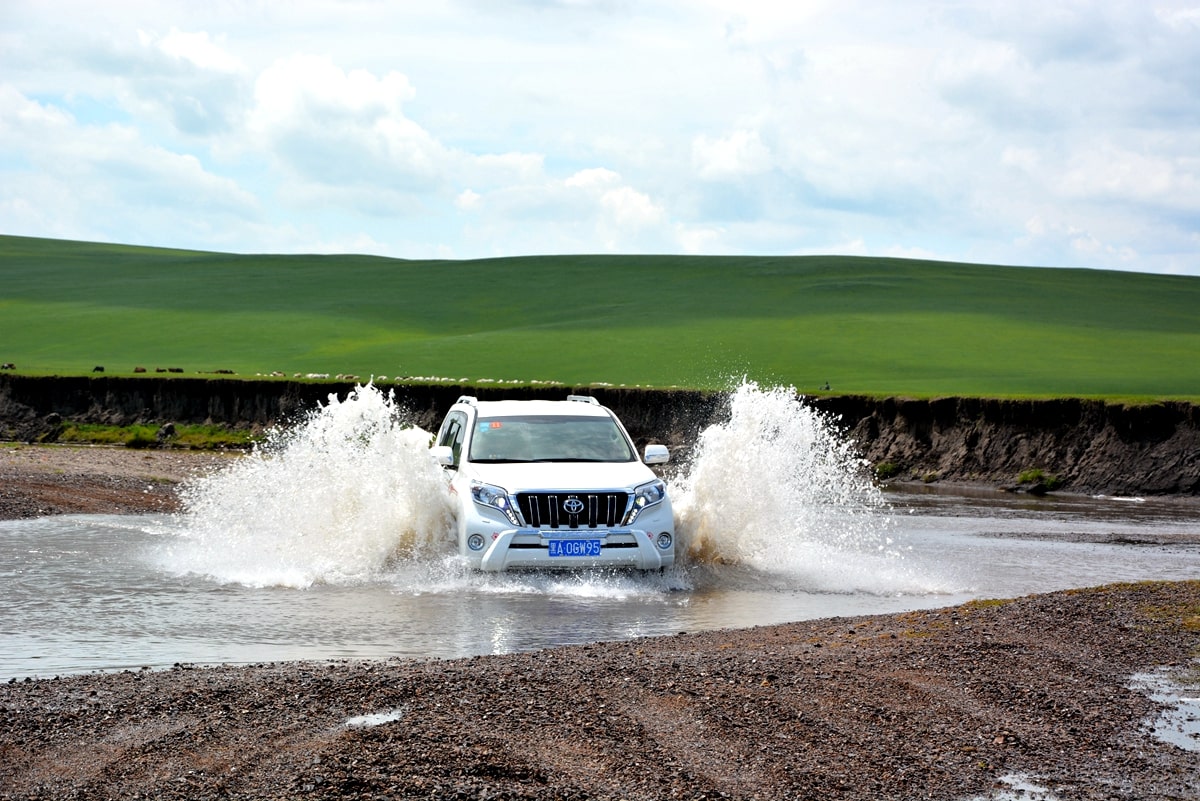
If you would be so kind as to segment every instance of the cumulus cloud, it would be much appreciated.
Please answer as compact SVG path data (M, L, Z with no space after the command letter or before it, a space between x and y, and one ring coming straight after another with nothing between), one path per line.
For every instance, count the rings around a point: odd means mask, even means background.
M1161 7L1154 7L1154 14L1170 27L1183 30L1200 30L1200 7L1167 8Z
M133 127L114 124L95 126L81 124L69 113L26 97L9 85L0 87L0 148L24 155L21 181L6 181L2 200L6 211L28 220L36 213L51 231L62 232L75 228L110 239L119 229L137 232L126 238L139 242L153 242L154 220L176 227L208 230L230 220L249 221L261 214L257 198L232 180L208 170L194 155L177 153L145 141ZM185 216L169 223L174 214Z
M505 253L604 252L656 252L681 250L676 230L665 208L648 193L628 184L618 172L602 167L582 169L562 179L545 176L533 182L499 188L481 195L473 191L461 193L455 201L459 209L472 212L473 220L467 232L467 239L488 238L501 244Z
M169 56L186 61L203 70L209 70L217 72L236 73L243 70L242 62L211 39L208 33L203 31L185 32L173 27L167 34L160 37L145 31L138 31L139 40L142 45L156 48Z
M7 146L18 152L29 144L48 144L55 132L74 124L74 118L66 111L50 104L41 103L24 95L16 88L8 84L0 84L0 135Z
M605 168L591 168L575 173L562 182L562 186L573 195L571 205L582 212L586 217L596 219L596 230L602 233L607 249L616 248L624 236L628 236L647 228L660 225L666 221L666 211L648 195L626 184L618 173Z
M323 198L331 205L344 204L374 214L413 209L450 190L454 183L468 180L483 188L538 180L542 166L541 155L524 153L468 153L446 145L405 113L405 105L416 98L416 90L405 75L392 70L379 75L363 69L345 70L326 56L294 55L274 62L258 76L247 124L254 148L268 154L296 186L292 190L312 204ZM481 195L459 195L460 204L478 204Z
M457 169L461 175L469 176L471 180L483 186L503 186L526 183L539 180L544 173L544 160L541 154L516 152L493 154L474 154L455 151Z
M1061 186L1064 196L1072 198L1108 200L1131 204L1152 203L1190 213L1200 212L1200 157L1152 155L1145 150L1131 150L1103 143L1072 155L1061 177Z
M173 27L166 35L138 29L136 40L108 39L90 45L82 54L83 64L90 70L92 81L100 74L106 77L101 87L85 87L83 91L112 92L116 103L140 124L150 121L164 121L176 131L187 136L200 138L229 132L239 126L246 100L248 87L245 65L204 31L186 32Z
M1187 154L1154 153L1152 148L1121 147L1110 141L1085 142L1068 153L1042 153L1033 148L1007 147L1000 158L1003 164L1022 175L1025 180L1037 186L1037 196L1057 202L1063 208L1085 209L1094 206L1122 206L1130 210L1155 207L1163 211L1183 215L1200 213L1200 158Z
M725 137L711 138L705 135L698 136L692 143L692 162L701 180L734 180L763 173L771 169L771 153L755 130L737 130Z
M630 187L624 186L605 192L600 198L600 205L613 225L619 229L628 227L641 228L658 224L664 221L666 215L664 209L647 195Z
M0 146L0 226L11 232L140 241L157 234L166 246L213 231L236 250L346 248L462 256L566 251L935 254L938 258L1200 272L1200 164L1199 15L1191 2L1121 3L887 4L706 0L696 3L522 3L499 12L488 3L367 4L353 14L331 0L200 6L174 1L136 6L12 1L0 39Z
M476 208L480 205L481 197L479 194L470 189L465 189L456 198L456 204L460 209L467 210L471 210Z
M671 235L665 225L669 219L666 210L646 193L622 182L619 175L606 170L590 170L584 180L579 173L565 183L585 195L585 219L591 219L594 235L605 251L620 252L657 251L663 249L664 240Z
M402 105L416 95L406 76L394 71L379 77L364 70L345 71L324 56L298 55L277 61L259 75L254 90L255 105L248 117L248 130L257 137L256 146L274 156L296 175L322 184L339 185L379 184L408 187L429 187L442 175L447 152L430 134L404 115Z

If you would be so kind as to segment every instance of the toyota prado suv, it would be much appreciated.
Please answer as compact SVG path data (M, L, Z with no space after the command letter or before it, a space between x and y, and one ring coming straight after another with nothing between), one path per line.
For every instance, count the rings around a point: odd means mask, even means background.
M480 401L464 395L452 406L439 431L432 453L447 472L455 509L458 552L472 566L485 571L533 568L562 568L621 567L653 571L675 563L674 514L664 484L647 465L667 463L670 454L664 445L647 445L642 461L625 429L613 413L589 396L569 396L567 401Z

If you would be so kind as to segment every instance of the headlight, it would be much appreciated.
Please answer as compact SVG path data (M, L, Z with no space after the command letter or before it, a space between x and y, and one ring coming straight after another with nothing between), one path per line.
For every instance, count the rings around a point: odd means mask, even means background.
M624 524L629 526L635 521L642 511L663 501L666 496L665 484L660 480L656 480L647 484L642 485L635 490L633 504Z
M514 525L520 526L520 522L512 503L506 491L502 488L477 482L472 482L470 489L473 500L478 504L495 509L503 514Z

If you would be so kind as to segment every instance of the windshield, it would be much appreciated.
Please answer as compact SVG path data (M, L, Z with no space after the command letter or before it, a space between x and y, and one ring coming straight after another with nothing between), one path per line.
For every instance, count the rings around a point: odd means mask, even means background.
M582 416L530 416L479 418L470 447L469 459L474 462L557 462L564 461L587 462L627 462L636 460L636 454L614 420L608 417Z

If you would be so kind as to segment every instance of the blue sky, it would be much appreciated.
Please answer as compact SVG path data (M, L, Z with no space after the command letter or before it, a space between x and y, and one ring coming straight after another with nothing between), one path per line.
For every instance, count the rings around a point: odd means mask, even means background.
M1200 0L1113 2L847 2L755 0L525 0L110 2L6 1L0 5L0 233L253 253L356 252L411 258L464 258L549 253L858 254L1200 275Z

